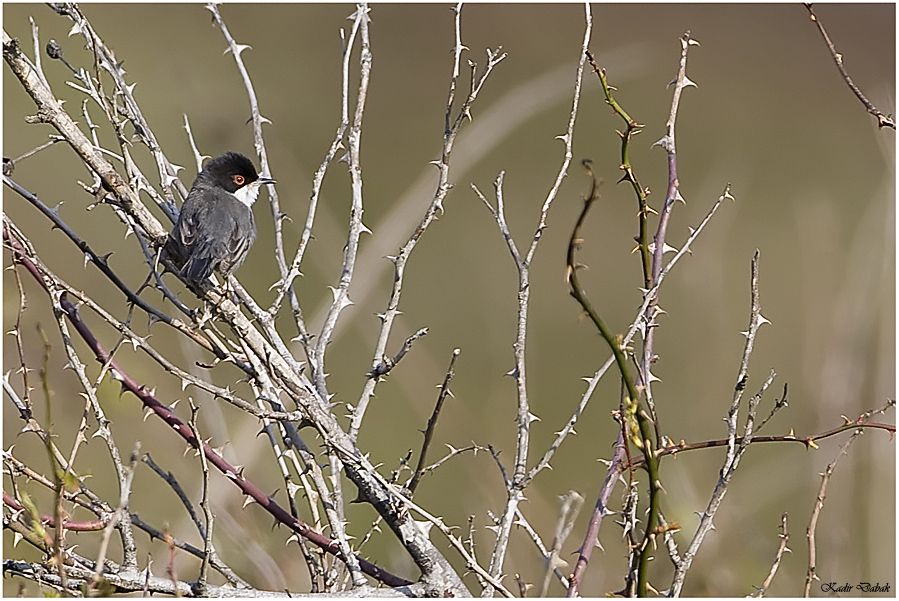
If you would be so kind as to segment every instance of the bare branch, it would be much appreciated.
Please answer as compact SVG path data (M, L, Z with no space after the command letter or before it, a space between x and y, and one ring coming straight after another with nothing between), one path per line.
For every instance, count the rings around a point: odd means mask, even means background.
M747 419L742 438L737 442L737 421L740 405L747 383L749 364L759 328L765 323L769 323L761 314L758 285L758 267L759 253L756 249L752 260L750 284L751 304L749 327L745 333L746 341L739 369L732 402L727 416L728 432L727 456L706 509L701 515L699 524L680 565L676 569L668 595L674 597L680 596L686 575L706 535L713 527L713 519L726 493L730 480L738 467L740 459L752 440L752 432L758 400L773 380L774 376L773 370L763 385L761 390L749 403Z
M456 37L454 50L453 69L445 120L452 125L445 130L440 160L435 163L439 171L437 188L420 222L396 255L389 258L394 265L393 285L385 312L377 314L381 324L371 363L373 371L385 355L387 345L394 322L398 313L406 266L412 252L430 225L443 211L443 201L452 186L449 181L450 163L454 142L465 120L470 118L470 110L493 70L507 55L498 51L487 50L487 65L479 76L473 73L471 90L459 109L455 118L451 117L459 71L459 61L464 48L461 38L461 2L454 7ZM369 404L377 384L376 379L369 379L365 384L353 414L349 433L351 440L356 440Z
M825 470L821 475L822 480L816 498L814 507L806 533L808 541L809 551L808 565L803 595L809 597L812 582L819 580L816 572L817 566L816 528L826 495L827 487L837 465L843 456L847 455L850 448L857 438L864 433L864 428L857 428L840 448L838 454L827 466ZM858 418L859 422L867 421L871 416L883 413L890 408L895 406L895 400L890 400L881 408L865 412Z
M552 546L546 560L544 579L540 591L540 597L546 597L552 574L568 563L560 558L561 549L570 534L584 500L582 496L575 491L570 491L560 497L562 507L557 522Z
M349 297L349 288L352 281L360 237L363 231L368 231L362 221L363 210L362 173L360 154L363 116L370 78L372 59L368 29L369 17L367 4L359 3L356 9L355 18L358 23L361 40L360 67L360 81L357 94L355 111L348 135L348 168L351 178L352 200L347 239L341 271L337 286L332 288L333 300L316 341L313 357L313 382L319 394L326 398L327 392L324 363L327 346L330 342L342 311L353 303Z
M417 465L407 487L410 497L414 495L421 478L425 472L427 453L432 441L438 418L444 402L447 396L452 394L449 389L449 384L454 376L454 366L457 359L461 352L458 348L453 351L443 382L440 386L440 391L432 414L428 421Z
M810 20L815 24L823 39L842 77L849 88L864 106L867 111L877 119L879 128L888 127L896 129L895 121L892 116L884 114L871 103L854 82L846 70L843 64L843 55L837 51L826 30L818 17L814 12L812 3L803 3L808 11Z
M261 176L271 178L272 174L262 130L263 123L271 123L270 120L261 115L258 101L255 90L241 55L243 51L252 48L247 45L239 44L235 41L221 16L218 5L210 1L206 6L213 16L215 23L221 31L228 45L226 53L230 52L234 58L237 67L239 71L249 99L254 136L254 146L261 165ZM283 235L282 228L285 215L281 213L279 199L275 185L268 185L270 205L274 227L275 238L274 243L276 260L282 279L286 278L287 269L283 245Z
M572 156L573 133L578 111L587 50L592 32L592 16L590 5L585 4L585 27L576 70L573 95L566 131L560 137L565 146L562 162L542 206L535 230L525 255L521 254L506 223L503 189L504 172L500 172L495 182L496 206L495 210L474 185L473 190L487 206L496 221L505 240L518 272L518 307L516 337L513 346L515 365L510 373L516 382L517 396L517 424L516 447L512 477L507 486L507 498L490 563L490 574L495 577L501 577L509 542L512 526L519 504L524 497L523 491L529 483L528 460L531 423L540 419L530 411L526 373L526 346L530 291L530 266L547 224L548 213L568 172Z
M286 276L282 276L281 281L274 285L279 288L276 297L268 311L275 316L279 311L285 295L289 295L290 301L300 338L309 359L313 360L315 349L309 345L310 339L296 294L292 287L294 279L301 275L300 269L305 252L311 238L323 181L329 167L340 149L344 147L344 137L349 124L349 93L350 61L364 13L358 11L354 14L353 25L346 40L344 30L341 30L341 38L344 44L342 60L341 95L341 118L334 137L323 160L314 175L307 216L296 252Z
M791 551L787 546L789 541L788 522L788 513L783 513L781 517L780 531L779 536L780 542L768 574L762 584L751 596L754 597L764 597L778 571L781 562L785 553Z

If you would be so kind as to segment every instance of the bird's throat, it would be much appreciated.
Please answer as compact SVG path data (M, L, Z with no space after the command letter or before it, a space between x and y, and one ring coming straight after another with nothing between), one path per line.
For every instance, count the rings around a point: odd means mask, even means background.
M232 193L237 200L249 208L252 208L258 196L260 190L260 186L256 181L243 187Z

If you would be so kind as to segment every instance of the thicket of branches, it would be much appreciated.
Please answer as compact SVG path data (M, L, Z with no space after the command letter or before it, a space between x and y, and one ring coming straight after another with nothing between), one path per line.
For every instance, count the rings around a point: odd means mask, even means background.
M241 285L239 274L195 293L198 302L185 302L170 261L161 250L189 187L156 139L120 61L76 4L54 4L55 17L71 21L73 36L61 43L43 38L33 22L33 40L2 39L5 64L36 105L29 122L54 129L45 145L4 161L5 203L28 203L67 238L71 248L121 292L115 306L103 305L91 291L72 285L39 254L31 240L47 231L26 231L4 212L5 286L19 299L8 344L16 345L17 363L5 366L4 393L22 437L39 437L52 469L18 458L14 440L4 440L4 528L16 544L4 563L4 575L34 581L43 591L94 595L133 592L202 596L249 596L285 593L261 590L224 560L216 549L218 528L209 493L210 479L224 477L254 511L267 512L280 528L272 531L308 570L309 588L289 594L536 596L560 589L577 596L617 489L623 501L615 522L625 535L617 554L627 556L620 595L679 595L747 448L760 443L815 445L821 439L840 435L846 442L824 473L808 529L807 595L816 577L815 530L828 481L839 459L865 429L895 430L879 419L893 404L835 422L831 430L809 435L772 433L774 416L789 405L788 385L777 382L775 371L760 377L749 369L756 339L763 334L764 270L759 251L747 259L748 322L744 352L735 362L733 397L724 411L727 437L688 443L671 440L657 414L652 383L662 284L723 207L739 194L722 180L720 195L685 240L669 240L667 226L681 199L675 129L683 93L694 84L687 75L688 55L699 44L685 32L673 68L670 110L662 137L655 143L668 158L667 189L654 206L630 159L630 144L643 127L620 105L599 57L591 55L592 16L587 5L580 54L572 57L572 98L557 169L530 235L513 237L507 222L503 171L489 192L471 185L497 226L518 274L513 378L516 385L515 452L503 458L487 440L438 453L431 444L452 385L458 350L452 351L420 447L393 466L375 465L358 440L377 388L428 331L402 332L395 327L402 305L406 268L419 242L444 209L443 202L452 185L454 143L506 55L497 47L476 63L464 42L461 4L455 7L442 152L435 162L439 180L416 228L390 259L394 267L368 372L355 401L335 406L328 384L328 348L350 298L363 233L363 173L360 150L371 66L369 6L358 4L343 35L341 119L316 173L298 246L287 249L282 230L284 217L275 186L267 193L278 278L268 307ZM582 173L572 153L575 124L587 85L620 119L621 181L632 189L636 207L635 239L643 286L643 300L628 327L604 322L594 291L580 281L579 248L590 243L589 212L597 200L597 180L588 164L583 209L571 232L567 258L567 283L584 328L596 328L610 351L548 448L533 448L526 367L531 267L564 178ZM584 496L573 491L564 498L555 524L533 524L521 505L533 480L552 465L603 378L619 379L618 436L585 533L572 532ZM86 166L93 180L81 184L87 210L113 211L145 258L144 265L120 265L104 256L99 232L74 230L60 212L16 179L15 166L55 144L66 144ZM115 359L125 349L140 353L186 390L202 391L259 421L284 484L277 493L266 493L239 461L231 461L198 424L203 405L192 401L178 405ZM481 452L492 456L504 484L506 501L485 516L495 536L492 546L475 548L472 525L450 523L416 501L416 490L425 477L439 478L441 465ZM316 223L316 212L326 173L346 168L352 200L341 263L328 312L318 328L306 321L302 292L296 286ZM122 448L97 393L110 380L138 399L147 415L180 436L186 466L201 483L198 496L142 447ZM694 532L683 531L665 493L664 457L715 446L726 448L725 460ZM176 494L197 530L193 541L177 538L164 523L150 523L128 509L132 488L137 479L153 479ZM208 6L247 88L258 163L264 176L272 174L263 134L265 122L242 54L248 47L234 40L217 5ZM172 359L148 334L168 328L210 358L209 370L237 370L241 381L233 387L216 387L206 373ZM21 324L32 295L46 295L53 313L42 316L45 361L36 365L26 361ZM415 565L418 573L394 573L386 557L368 556L364 546L374 536L393 536ZM770 571L745 587L764 596L789 546L797 548L794 526L784 514ZM81 392L77 398L55 394L48 383L49 356L61 353ZM545 560L543 574L511 574L507 559L512 544L530 546ZM62 105L53 89L60 85L48 64L65 66L68 85L84 95L82 106ZM82 460L84 445L99 437L109 455L109 469ZM53 410L64 402L84 405L79 424L53 422ZM894 126L853 84L822 28L842 75L882 126ZM370 505L378 516L372 523L347 520L347 504L358 501ZM79 40L93 56L92 64L70 64L65 49ZM145 546L154 539L164 541L170 555L149 562ZM191 574L173 568L179 553L197 557L200 566ZM119 495L107 498L94 490L98 481L113 481ZM72 532L93 533L95 546L71 545ZM563 551L570 536L578 539L576 561L566 563ZM157 170L144 173L133 158L137 152L151 157ZM184 118L199 171L205 159ZM665 558L672 564L661 580L649 567ZM125 282L140 269L147 275L136 289ZM610 441L596 441L596 456L607 454ZM100 145L104 135L114 136L116 147ZM595 490L583 482L571 481L571 489ZM275 326L286 315L292 330Z

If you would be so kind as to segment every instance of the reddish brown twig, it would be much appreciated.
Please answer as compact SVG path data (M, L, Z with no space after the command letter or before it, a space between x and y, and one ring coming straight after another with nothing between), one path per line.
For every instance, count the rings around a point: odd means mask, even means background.
M100 519L80 521L64 519L62 523L62 529L70 531L82 532L103 530L109 521ZM3 503L15 511L20 511L25 510L25 506L5 491L3 493ZM56 528L56 520L54 516L48 515L41 515L40 520L41 524L52 528Z

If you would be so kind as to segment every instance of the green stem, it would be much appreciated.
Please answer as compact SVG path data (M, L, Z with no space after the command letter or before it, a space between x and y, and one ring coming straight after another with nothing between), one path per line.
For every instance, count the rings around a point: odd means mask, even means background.
M605 323L593 307L581 286L577 275L579 266L575 259L576 252L583 241L580 234L585 219L596 197L597 182L588 161L583 161L592 179L591 191L585 202L571 235L567 255L567 278L571 295L580 304L610 348L630 399L630 404L639 404L640 398L633 375L629 371L626 355L622 348L622 339L620 335L613 335ZM638 596L648 596L648 564L652 550L652 543L659 525L658 495L660 484L658 469L658 459L654 450L654 429L651 421L645 411L637 405L635 416L640 434L640 440L636 442L644 457L644 464L650 480L649 495L649 513L643 542L641 546L638 574Z
M649 245L647 220L650 209L647 203L647 191L639 183L629 159L629 145L631 138L642 130L643 125L634 120L630 116L615 99L612 92L616 89L609 84L605 71L598 66L592 55L588 50L587 57L602 86L606 101L617 115L624 121L626 126L624 132L618 132L622 140L621 149L621 160L620 169L625 173L619 181L628 181L633 189L638 202L639 211L638 216L639 225L637 241L641 257L644 279L644 288L648 290L652 287L651 272L651 256Z

